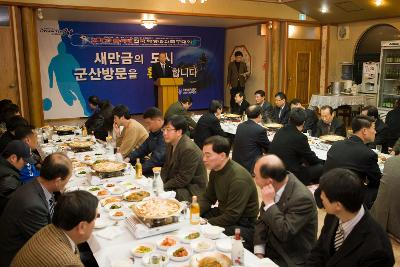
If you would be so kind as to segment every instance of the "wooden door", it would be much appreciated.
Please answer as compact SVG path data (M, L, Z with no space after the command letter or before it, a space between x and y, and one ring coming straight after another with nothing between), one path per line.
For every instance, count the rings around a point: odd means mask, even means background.
M0 99L4 99L6 98L11 100L15 103L19 105L20 101L19 96L17 76L16 60L15 53L12 28L10 22L10 26L0 26L0 38L1 42L0 57Z
M303 104L308 104L309 101L312 95L319 92L320 65L321 47L320 40L288 39L287 66L287 89L286 93L289 101L294 98L300 99Z

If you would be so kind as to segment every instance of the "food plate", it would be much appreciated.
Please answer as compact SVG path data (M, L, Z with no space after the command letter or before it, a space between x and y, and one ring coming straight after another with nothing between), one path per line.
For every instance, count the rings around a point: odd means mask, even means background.
M192 255L192 251L189 245L177 245L179 246L175 246L168 249L167 254L170 258L171 260L176 261L185 261L191 257Z
M87 148L91 147L94 143L93 141L73 141L68 143L68 146L72 148Z
M76 177L85 177L87 173L91 172L89 171L91 170L86 167L76 167L78 168L74 168L74 172Z
M111 219L116 220L123 220L127 217L127 213L125 211L119 210L111 210L109 214Z
M232 248L232 239L228 237L229 238L220 239L216 241L216 248L222 252L228 253L231 252Z
M191 243L191 246L194 251L198 253L200 253L210 251L214 249L215 247L215 242L210 239L206 238L199 238L197 239Z
M112 224L112 222L108 220L102 218L98 218L95 220L95 224L94 228L97 229L99 229L104 228Z
M338 141L346 139L345 138L345 137L337 135L324 135L319 137L322 141L329 142L334 142Z
M279 129L283 127L283 125L278 123L268 123L264 124L264 127L271 129Z
M164 237L157 242L157 247L161 250L166 250L170 248L171 247L176 246L179 242L177 237L173 236L170 236L168 235Z
M124 188L120 187L116 186L118 187L115 187L111 189L110 188L110 193L113 195L120 195L124 193L125 192Z
M205 238L214 239L218 239L221 235L222 233L225 229L221 227L217 226L215 226L207 224L208 225L205 225L201 226L201 230L203 235Z
M134 191L129 191L123 194L123 199L129 202L139 202L144 200L146 198L151 196L150 192L142 190L132 190Z
M131 182L128 181L122 182L117 185L124 188L127 190L138 190L143 189L139 186L135 185Z
M104 206L110 203L120 202L122 201L122 197L118 196L110 196L112 197L108 197L101 200L100 201L101 206Z
M225 116L223 117L228 118L240 118L241 116L242 115L228 113L223 115Z
M195 229L190 229L192 230L186 231L181 232L180 237L181 242L186 243L190 243L195 240L199 239L201 236L201 235L200 231Z
M149 243L143 243L134 247L131 252L136 257L142 257L147 254L149 254L155 251L155 249L156 249L154 245Z
M127 165L123 162L112 161L108 160L96 160L92 165L92 169L97 172L105 173L116 172L121 171L125 169Z
M90 192L99 198L100 199L105 198L110 196L110 192L107 190L102 188L101 190L97 190L93 192Z
M156 252L152 253L148 253L144 255L142 260L144 265L148 267L162 267L167 265L169 261L169 258L167 254L165 253Z
M96 195L97 195L97 192L104 189L105 188L100 187L102 186L97 185L95 186L90 186L87 188L87 192L88 191L93 194Z
M76 130L76 127L74 126L66 125L62 125L60 126L54 126L54 130L58 132L72 132Z
M121 202L113 202L115 203L110 203L104 206L104 208L108 211L120 210L124 208L124 204Z
M170 199L152 198L139 203L133 209L135 215L141 218L152 219L160 219L178 215L182 209L182 204L175 199Z
M190 265L192 267L204 267L213 266L224 267L228 267L232 266L232 262L230 258L227 256L221 253L215 252L205 252L207 253L203 253L195 255L191 258Z

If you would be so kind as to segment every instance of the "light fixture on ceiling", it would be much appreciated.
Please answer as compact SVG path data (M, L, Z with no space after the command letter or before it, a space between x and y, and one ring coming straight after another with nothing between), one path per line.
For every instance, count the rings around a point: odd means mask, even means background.
M180 2L184 4L189 3L194 4L198 1L196 0L179 0ZM202 4L206 2L208 0L200 0L199 2Z
M323 5L320 10L322 14L323 13L328 13L329 9L328 11L328 6L327 5Z
M37 17L39 20L43 20L44 19L42 10L43 9L39 8L37 10Z
M157 27L157 20L153 19L142 19L141 21L141 25L147 29L151 29L155 27L156 25Z
M381 6L383 4L383 0L375 0L375 5L377 6Z

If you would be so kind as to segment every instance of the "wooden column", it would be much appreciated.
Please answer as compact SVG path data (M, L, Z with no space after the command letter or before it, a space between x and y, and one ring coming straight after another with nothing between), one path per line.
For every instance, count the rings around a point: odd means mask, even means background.
M271 68L271 75L270 100L272 101L274 100L274 96L279 90L279 71L280 59L281 41L280 26L280 22L278 21L273 21L272 24L272 28L271 35L272 41Z
M36 24L35 17L35 10L30 7L22 7L21 11L22 25L22 33L24 50L25 58L25 62L28 98L28 104L31 124L37 127L43 126L44 116L43 118L42 95L40 69L40 65L38 53L38 45Z

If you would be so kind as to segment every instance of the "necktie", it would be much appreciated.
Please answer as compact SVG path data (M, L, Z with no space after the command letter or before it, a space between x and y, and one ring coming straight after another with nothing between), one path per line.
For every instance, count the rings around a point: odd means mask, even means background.
M161 64L162 70L163 72L163 76L165 76L165 64Z
M282 109L284 108L280 108L278 118L279 116L279 120L281 117Z
M335 237L334 244L335 251L339 250L342 245L344 241L344 231L342 225L342 223L339 223L339 225L336 231Z
M53 195L49 200L49 210L50 216L52 219L54 212L55 200Z

